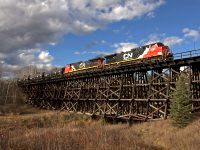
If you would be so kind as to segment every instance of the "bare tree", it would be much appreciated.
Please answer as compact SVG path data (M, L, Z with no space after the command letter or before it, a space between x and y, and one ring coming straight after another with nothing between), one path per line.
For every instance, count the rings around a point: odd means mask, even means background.
M0 65L0 79L1 79L3 71L3 68L1 64Z
M15 72L17 78L22 78L30 76L36 76L38 73L39 75L38 70L36 67L37 66L29 65L31 66L27 66Z

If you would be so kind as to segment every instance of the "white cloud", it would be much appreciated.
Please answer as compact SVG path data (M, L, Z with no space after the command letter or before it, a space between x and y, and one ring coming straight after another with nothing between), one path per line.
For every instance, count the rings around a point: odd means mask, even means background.
M47 63L52 61L53 59L53 57L49 54L50 53L46 51L42 51L39 55L38 57L42 62Z
M120 47L119 46L119 43L115 43L111 45L111 47L116 48Z
M155 16L154 12L150 12L146 15L150 18L154 18Z
M77 55L81 55L81 52L77 51L75 51L74 54Z
M32 1L16 0L7 0L5 1L0 1L0 21L0 39L1 51L6 53L15 51L21 49L30 49L47 44L57 43L65 34L70 33L81 34L94 31L105 26L105 25L109 23L126 19L130 20L136 17L144 15L152 12L164 3L164 0L55 0L36 0Z
M7 73L7 74L11 74L14 71L16 71L24 67L29 66L35 66L40 69L42 68L46 70L50 70L53 66L52 64L53 56L50 55L48 51L43 51L39 49L29 49L27 50L19 50L16 52L11 53L2 58L0 58L0 63L3 71Z
M196 39L200 37L200 31L192 29L186 28L185 28L182 30L184 34L184 37L190 37L194 39Z
M129 51L134 48L138 47L139 46L135 43L127 43L129 42L126 43L122 43L124 42L118 44L116 43L112 46L116 47L116 50L113 51L117 53Z
M164 33L162 34L150 34L147 39L142 40L139 42L145 45L152 44L153 43L160 42L165 38L165 34Z
M126 0L123 5L115 4L117 5L111 6L111 10L107 10L105 14L104 12L100 17L106 20L110 20L115 21L124 19L128 19L129 20L135 17L137 17L143 15L147 13L147 14L152 11L156 8L163 4L164 4L164 0L156 0L158 1L152 0Z
M172 36L170 37L165 37L167 38L163 39L163 43L168 46L172 46L181 44L182 42L183 44L184 39L180 38L176 36Z
M162 33L164 34L153 34L149 35L148 39L146 40L142 40L141 43L143 43L144 45L153 44L151 43L161 42L170 47L176 45L178 45L184 42L184 39L177 36L166 36L166 34Z
M104 40L101 40L100 43L103 44L108 43Z

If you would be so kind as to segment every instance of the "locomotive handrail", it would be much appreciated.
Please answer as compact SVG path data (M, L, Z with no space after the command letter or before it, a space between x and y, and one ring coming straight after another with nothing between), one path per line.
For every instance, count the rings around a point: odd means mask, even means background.
M200 56L200 49L195 49L197 50L193 50L182 52L177 53L173 54L175 61L177 59L190 58Z

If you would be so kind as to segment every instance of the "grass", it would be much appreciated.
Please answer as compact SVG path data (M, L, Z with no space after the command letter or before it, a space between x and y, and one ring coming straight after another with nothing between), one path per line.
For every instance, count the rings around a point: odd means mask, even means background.
M170 120L150 122L141 123L130 126L127 124L107 124L102 121L94 121L84 115L71 114L64 112L41 111L33 110L32 113L24 114L12 114L0 116L0 149L6 150L7 149L20 149L24 150L33 149L55 149L80 150L84 149L89 150L97 149L102 150L108 149L109 150L118 150L123 149L138 150L142 149L146 150L151 149L160 150L164 149L185 150L196 150L200 149L200 119L198 119L185 128L179 129L171 126Z
M30 106L23 104L7 104L5 105L0 105L0 116L9 115L29 114L38 113L42 111L37 109L36 109Z

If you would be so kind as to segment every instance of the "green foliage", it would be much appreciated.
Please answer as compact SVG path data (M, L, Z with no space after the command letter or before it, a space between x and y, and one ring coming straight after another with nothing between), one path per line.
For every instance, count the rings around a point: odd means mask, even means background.
M181 128L187 126L191 121L191 112L192 110L191 95L189 81L187 74L181 74L178 81L176 83L176 90L173 94L173 98L171 103L170 116L172 120L172 123L173 125Z

